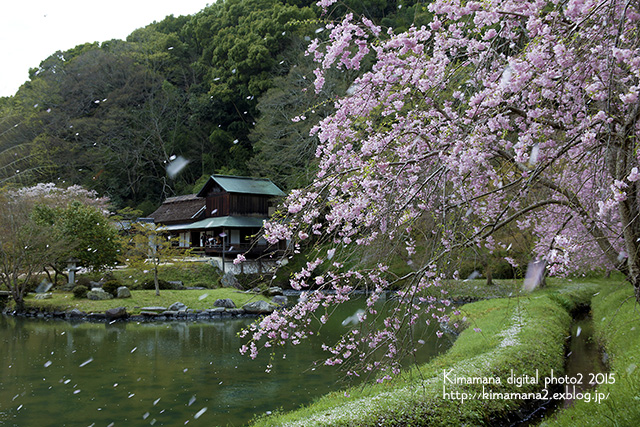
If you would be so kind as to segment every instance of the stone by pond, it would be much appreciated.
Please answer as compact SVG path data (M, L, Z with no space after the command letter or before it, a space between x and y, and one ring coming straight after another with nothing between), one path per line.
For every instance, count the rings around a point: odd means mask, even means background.
M271 313L275 310L274 306L266 302L261 300L262 301L258 301L250 302L244 305L243 308L247 313L252 314L267 314Z
M254 317L272 313L277 307L282 305L275 302L277 297L274 297L274 305L261 300L248 303L241 308L237 308L231 299L220 299L215 301L212 309L189 309L183 302L176 302L167 307L157 306L141 307L139 314L134 315L127 313L125 307L119 307L108 310L104 313L86 313L77 309L73 309L66 311L42 311L35 309L29 309L20 313L6 310L4 314L20 317L77 320L84 320L94 322L117 321L124 320L135 322L213 320L217 319L244 317ZM95 295L92 299L110 299L114 296L95 287L89 294ZM42 298L50 298L52 294L38 294Z
M235 304L232 299L227 298L223 298L225 299L218 299L214 302L214 306L216 307L231 308L236 308Z

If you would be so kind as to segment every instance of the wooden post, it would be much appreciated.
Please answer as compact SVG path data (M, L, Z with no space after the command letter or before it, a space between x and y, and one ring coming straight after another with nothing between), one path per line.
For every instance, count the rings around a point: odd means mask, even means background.
M219 235L222 239L222 268L223 276L225 273L225 254L226 244L225 240L226 234L224 231L224 227L223 230Z

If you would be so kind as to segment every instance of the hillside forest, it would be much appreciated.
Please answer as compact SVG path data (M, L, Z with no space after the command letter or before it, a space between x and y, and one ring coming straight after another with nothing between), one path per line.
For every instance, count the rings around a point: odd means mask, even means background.
M333 100L346 94L358 71L334 71L326 76L327 85L317 95L313 89L315 63L305 52L310 39L328 37L327 25L350 13L367 16L380 25L400 30L429 21L425 3L414 0L347 0L324 14L311 0L228 0L215 2L192 16L171 16L130 33L126 40L89 41L66 51L56 51L31 70L29 77L14 96L0 98L0 181L3 186L23 186L50 181L59 185L80 185L110 199L114 209L135 208L148 215L168 196L192 193L211 173L269 177L285 190L306 185L313 177L316 140L308 134L313 124L333 111ZM178 158L184 166L178 173L167 173L167 166ZM291 120L304 114L307 120Z

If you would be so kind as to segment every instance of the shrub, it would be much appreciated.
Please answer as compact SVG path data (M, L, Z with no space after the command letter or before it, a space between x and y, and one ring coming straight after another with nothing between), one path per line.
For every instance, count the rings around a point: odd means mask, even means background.
M160 291L161 290L173 290L178 288L174 285L164 280L160 279L158 281ZM148 290L155 290L155 285L154 280L150 279L152 280L147 280L143 282L140 286L139 284L139 289Z
M76 277L76 279L75 281L78 286L86 286L84 287L90 288L92 279L88 277L84 276L79 276L81 277Z
M116 279L110 279L105 282L103 286L103 290L113 295L114 297L117 296L117 291L118 287L122 286L121 282Z
M78 299L82 299L87 297L88 289L86 286L82 285L77 285L79 286L74 287L72 292L73 292L74 297Z

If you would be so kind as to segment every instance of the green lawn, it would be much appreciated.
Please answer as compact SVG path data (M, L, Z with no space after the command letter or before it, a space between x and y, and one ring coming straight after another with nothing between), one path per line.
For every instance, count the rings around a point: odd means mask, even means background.
M141 307L156 306L167 307L176 302L181 302L191 309L202 309L213 308L213 304L216 299L229 298L233 300L237 307L241 307L249 301L268 300L260 295L242 293L234 289L222 288L218 289L194 290L162 290L157 297L154 290L131 291L132 298L97 301L85 299L76 299L71 292L54 292L51 299L35 300L33 293L25 299L25 306L30 307L40 307L49 310L69 310L75 308L88 313L93 312L103 312L109 308L120 307L126 307L128 314L138 314Z

